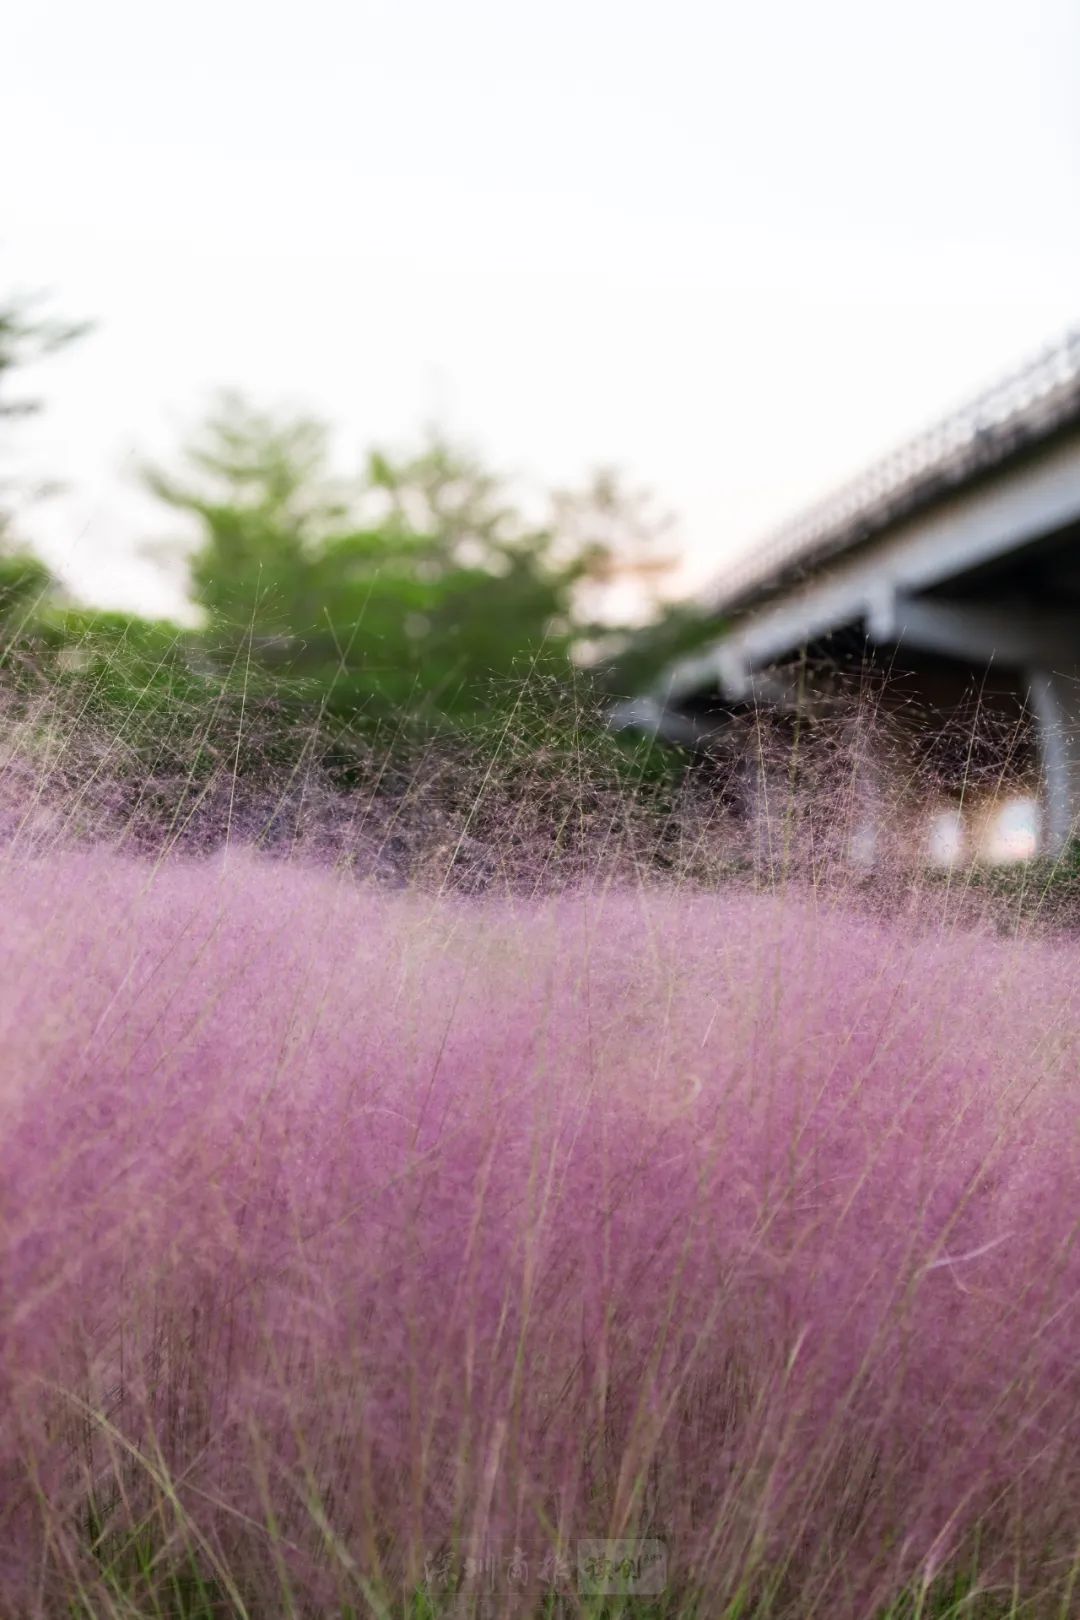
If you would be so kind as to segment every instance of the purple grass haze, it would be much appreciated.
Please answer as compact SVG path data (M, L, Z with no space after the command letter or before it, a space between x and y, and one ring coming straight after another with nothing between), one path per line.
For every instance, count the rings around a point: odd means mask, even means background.
M819 892L709 894L629 886L530 900L383 893L328 870L231 851L208 860L144 862L97 849L7 856L0 868L3 1129L0 1138L0 1615L179 1615L175 1570L196 1567L223 1615L403 1614L433 1569L459 1571L479 1546L506 1563L517 1547L533 1574L500 1590L499 1615L539 1612L538 1569L585 1537L661 1536L668 1547L668 1613L837 1619L872 1615L943 1568L977 1561L977 1583L1069 1613L1080 1531L1080 1131L1076 945L871 918ZM459 1612L488 1612L468 1585Z

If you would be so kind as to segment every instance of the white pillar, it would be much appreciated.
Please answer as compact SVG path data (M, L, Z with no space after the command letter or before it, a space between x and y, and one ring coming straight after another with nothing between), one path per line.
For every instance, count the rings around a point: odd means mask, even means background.
M1037 723L1039 759L1043 785L1043 832L1041 842L1042 853L1054 856L1060 853L1077 830L1080 817L1080 679L1041 669L1030 672L1029 701Z

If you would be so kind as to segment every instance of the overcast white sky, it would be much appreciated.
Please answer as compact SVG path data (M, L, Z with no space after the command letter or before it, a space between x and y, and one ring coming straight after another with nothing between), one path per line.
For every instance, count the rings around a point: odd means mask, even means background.
M435 414L505 467L535 481L571 481L600 460L617 462L680 513L692 579L706 576L775 521L1080 318L1080 9L1075 0L773 0L529 0L309 0L305 5L199 0L168 8L134 0L40 0L6 17L0 119L0 285L49 286L63 311L98 319L97 335L39 375L50 413L22 431L26 459L69 480L70 494L23 516L23 527L90 597L157 610L172 605L174 589L132 558L136 539L171 528L130 486L138 457L172 450L217 384L240 384L262 401L306 404L335 422L343 467L373 440L402 441Z

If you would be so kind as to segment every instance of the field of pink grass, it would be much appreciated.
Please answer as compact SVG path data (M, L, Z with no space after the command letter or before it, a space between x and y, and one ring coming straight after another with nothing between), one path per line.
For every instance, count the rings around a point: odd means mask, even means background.
M285 1617L646 1613L741 1620L1080 1613L1080 1079L1079 944L957 929L925 915L881 922L823 891L705 893L626 884L540 900L379 892L332 870L233 851L200 861L142 861L99 850L4 855L0 876L0 1616ZM578 1566L582 1542L659 1542L663 1591L646 1597L592 1596Z

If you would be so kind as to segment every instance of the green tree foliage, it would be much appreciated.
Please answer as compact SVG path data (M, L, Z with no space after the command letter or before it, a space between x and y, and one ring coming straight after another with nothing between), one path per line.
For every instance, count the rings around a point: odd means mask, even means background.
M88 330L87 323L74 323L39 313L40 299L22 295L11 295L0 303L0 427L2 448L7 449L7 429L16 421L36 414L44 407L40 397L13 389L14 380L38 361L68 346ZM0 542L9 542L10 514L0 506ZM0 612L4 586L0 582Z
M598 675L606 691L617 697L635 697L647 693L672 663L698 650L705 642L714 640L723 628L708 605L692 601L681 601L668 606L664 612L650 622L632 630L611 632L604 645L604 655L598 666Z
M352 725L430 725L445 721L468 729L483 728L519 702L524 681L534 694L550 682L582 681L574 656L593 631L588 593L617 577L630 541L642 549L641 500L626 498L613 474L602 474L585 492L555 497L539 520L524 515L505 482L435 431L410 455L373 452L356 487L346 488L329 476L326 429L309 418L275 418L227 394L188 449L179 475L150 470L149 486L172 507L197 517L202 539L191 560L192 593L207 615L206 637L221 660L234 664L240 645L257 669Z
M626 637L598 612L604 593L629 583L649 586L669 564L662 547L667 528L646 497L603 469L582 489L549 495L532 511L478 458L432 430L408 453L373 452L351 483L332 476L326 427L317 420L262 411L238 394L223 394L172 470L146 468L146 483L174 512L194 521L195 541L166 544L173 563L183 546L191 597L203 613L196 628L72 606L56 595L43 565L0 552L0 649L7 691L22 690L38 727L90 729L108 751L98 773L169 819L178 803L221 791L221 783L304 780L309 764L345 783L373 779L407 792L415 768L442 770L449 759L468 793L477 780L475 765L498 755L502 789L520 772L534 803L537 780L611 782L640 766L642 739L613 735L606 721L612 649L625 648ZM71 340L76 329L39 324L9 310L0 380L24 358Z
M19 642L32 635L42 605L49 597L53 583L49 570L41 561L23 552L0 550L0 631L4 642Z
M13 375L34 362L67 346L89 329L87 323L74 323L34 313L38 299L15 295L0 304L0 418L23 417L39 412L43 402L37 397L9 396L8 389Z
M39 397L20 391L15 382L33 363L72 344L87 329L85 324L70 323L38 312L39 300L13 294L0 303L0 462L7 459L10 447L9 432L16 422L39 412L44 404ZM0 499L0 663L12 674L29 648L38 642L42 615L49 610L56 596L56 583L46 565L21 547L12 532L12 518L6 502ZM13 479L0 475L0 494L11 490Z

